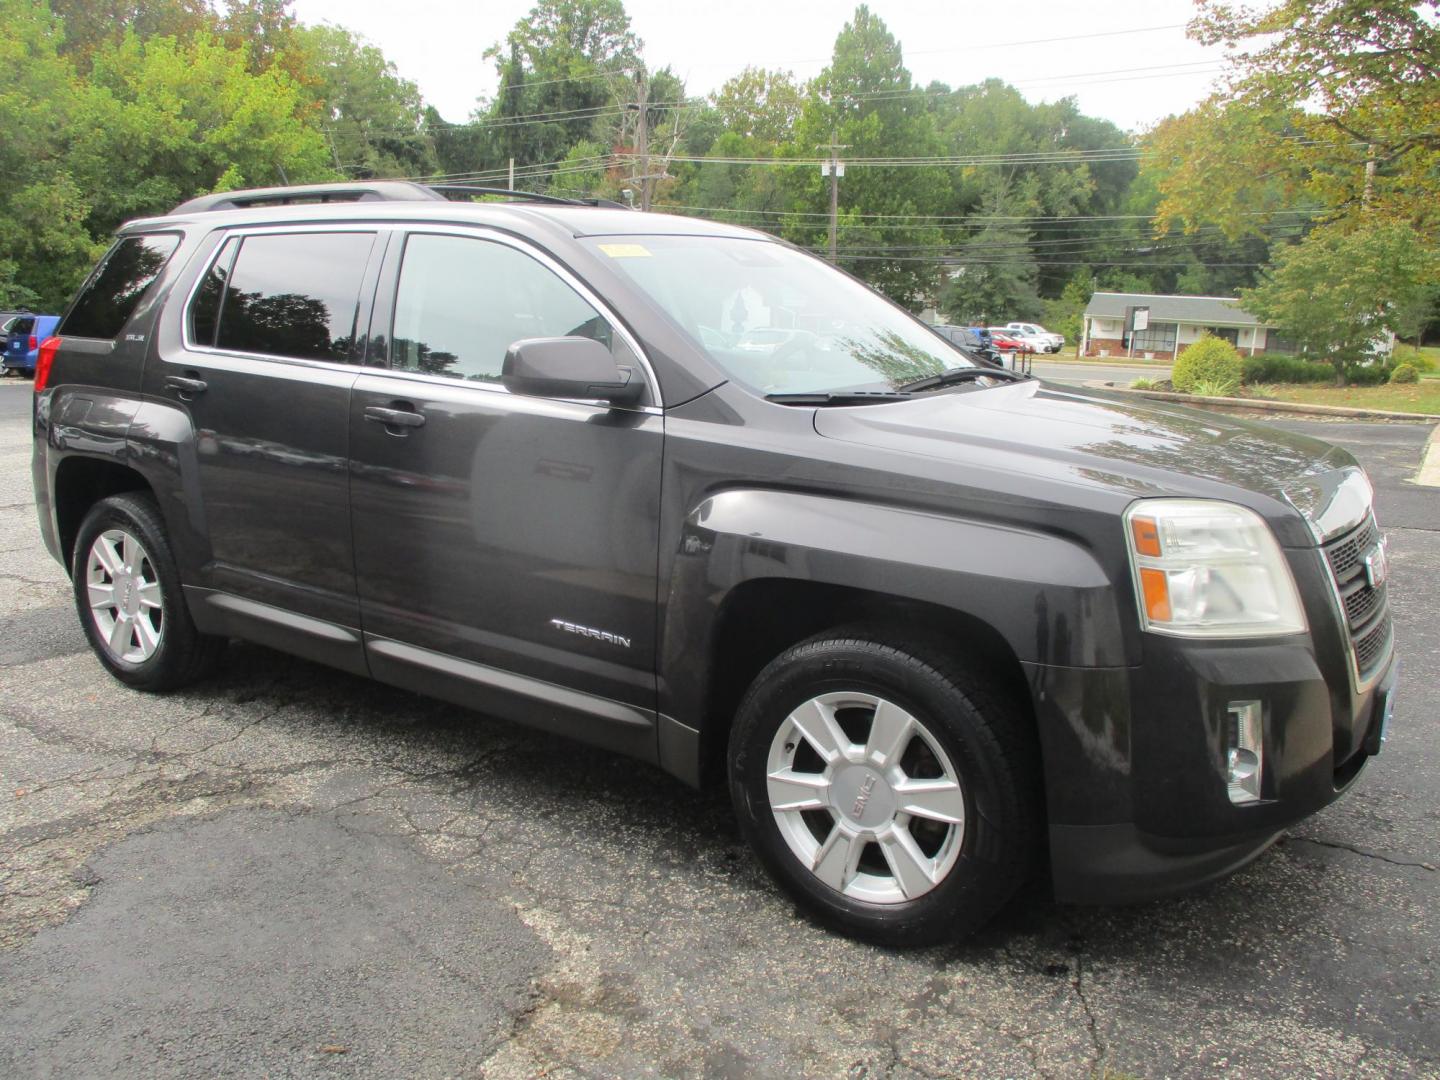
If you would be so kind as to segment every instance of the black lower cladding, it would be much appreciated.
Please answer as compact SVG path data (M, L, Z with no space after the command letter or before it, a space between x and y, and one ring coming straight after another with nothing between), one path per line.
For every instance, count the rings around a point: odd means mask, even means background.
M1286 828L1334 801L1358 776L1369 757L1379 751L1382 718L1394 684L1393 667L1383 673L1372 690L1358 697L1352 727L1363 734L1360 750L1337 762L1334 751L1331 697L1308 641L1301 636L1278 644L1206 644L1156 637L1146 642L1144 664L1130 671L1129 820L1078 822L1051 817L1051 867L1057 898L1073 902L1136 901L1164 895L1225 876L1260 854ZM1238 806L1229 800L1226 764L1228 713L1232 702L1261 701L1264 720L1262 800ZM1086 767L1072 760L1072 770Z

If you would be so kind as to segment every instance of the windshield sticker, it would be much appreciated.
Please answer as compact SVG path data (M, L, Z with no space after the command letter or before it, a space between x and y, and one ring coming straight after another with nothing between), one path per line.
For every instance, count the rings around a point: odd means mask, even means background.
M601 251L613 258L629 258L650 257L652 253L644 245L633 243L601 243L597 245Z

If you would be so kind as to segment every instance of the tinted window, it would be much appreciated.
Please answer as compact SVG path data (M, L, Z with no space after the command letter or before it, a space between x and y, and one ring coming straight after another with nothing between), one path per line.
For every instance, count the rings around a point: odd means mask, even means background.
M555 274L530 256L502 244L463 237L420 234L407 240L397 294L392 351L393 367L476 380L498 381L508 346L519 339L535 337L586 336L612 347L611 328L601 315Z
M373 233L297 233L246 237L241 241L227 288L221 299L216 347L230 350L300 358L348 361L352 356L360 286L374 237Z
M22 317L14 321L9 328L9 332L16 335L29 335L33 330L35 321L33 317Z
M222 299L239 241L232 238L227 241L196 290L189 314L192 341L198 345L213 346L215 342Z
M61 335L97 338L114 338L119 334L147 290L158 276L179 243L179 237L170 233L123 238L113 247L82 291L60 328Z

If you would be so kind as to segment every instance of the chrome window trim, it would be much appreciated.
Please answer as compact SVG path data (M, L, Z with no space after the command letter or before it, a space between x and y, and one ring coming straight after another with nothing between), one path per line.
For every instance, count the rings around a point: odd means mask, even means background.
M413 234L452 235L487 242L501 243L532 258L552 272L600 314L626 342L642 367L654 405L624 407L626 411L656 414L664 412L659 383L650 360L633 333L608 304L564 266L536 246L487 225L464 226L405 221L368 223L346 222L223 228L215 230L221 238L190 286L180 313L181 345L186 351L232 359L285 364L423 381L451 387L459 386L508 395L510 391L501 384L459 379L390 367L371 366L358 362L345 362L237 351L196 344L190 336L190 310L198 290L231 237L309 233L370 233L377 237L384 232L398 233L401 245L400 266L403 272L404 244Z

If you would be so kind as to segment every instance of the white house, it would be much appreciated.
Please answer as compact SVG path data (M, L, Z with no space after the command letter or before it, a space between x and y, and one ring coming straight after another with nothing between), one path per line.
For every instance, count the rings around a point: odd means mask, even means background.
M1238 298L1095 292L1083 314L1081 355L1169 359L1207 333L1229 340L1244 356L1265 353L1294 353L1296 346L1240 308Z

